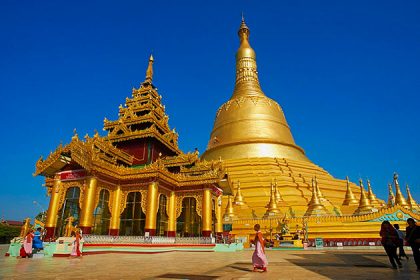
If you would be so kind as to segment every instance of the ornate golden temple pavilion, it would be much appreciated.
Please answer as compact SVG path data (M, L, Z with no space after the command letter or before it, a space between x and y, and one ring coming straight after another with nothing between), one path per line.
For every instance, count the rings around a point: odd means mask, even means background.
M366 193L362 180L357 185L346 179L337 179L307 158L303 149L296 144L279 103L264 94L259 83L255 52L249 44L250 31L243 19L238 32L240 45L236 55L236 80L232 97L218 109L207 149L200 159L197 152L186 154L179 150L177 142L178 136L174 130L170 130L161 97L152 82L154 57L150 57L145 80L138 89L133 89L131 98L127 98L124 106L119 106L119 119L114 121L104 120L104 130L108 131L108 136L100 136L97 132L93 137L85 136L83 140L75 133L68 145L60 146L44 160L37 161L35 175L45 176L48 193L51 197L46 222L49 237L63 234L64 221L72 215L85 233L120 235L203 236L222 233L224 223L233 225L232 233L247 239L252 232L254 223L260 223L267 232L280 231L278 227L288 224L296 228L296 232L306 231L310 238L321 237L333 239L359 238L364 239L378 238L379 223L385 219L401 223L409 216L420 220L419 207L411 195L407 185L407 199L403 196L398 181L398 176L394 174L395 197L390 184L388 202L376 198L369 180Z

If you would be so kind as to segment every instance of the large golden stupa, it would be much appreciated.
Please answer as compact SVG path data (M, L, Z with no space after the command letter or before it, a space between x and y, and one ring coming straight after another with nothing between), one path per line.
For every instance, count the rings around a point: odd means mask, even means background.
M384 201L376 198L369 181L367 184L368 190L366 194L362 181L357 185L347 179L337 179L307 158L303 149L296 144L281 107L278 103L264 94L259 83L256 59L256 54L249 42L250 31L243 19L238 32L240 45L236 55L236 80L232 97L218 109L206 151L201 158L205 160L221 160L235 192L235 197L224 196L223 201L226 223L233 223L233 234L246 236L253 233L252 225L259 222L267 229L269 222L273 232L272 218L278 217L276 221L286 220L295 225L302 224L302 219L309 223L310 237L322 236L328 238L377 238L378 223L383 215L400 215L396 219L402 222L407 213L409 207L396 203L387 206ZM393 183L402 198L402 196L396 176ZM366 221L377 221L371 224Z

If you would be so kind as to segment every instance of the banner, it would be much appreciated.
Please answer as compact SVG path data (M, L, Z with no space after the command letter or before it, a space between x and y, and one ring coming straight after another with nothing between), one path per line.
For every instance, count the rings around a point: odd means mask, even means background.
M78 180L83 178L86 177L86 171L83 169L79 169L81 170L75 170L65 171L58 173L60 176L60 180L63 181L74 180Z

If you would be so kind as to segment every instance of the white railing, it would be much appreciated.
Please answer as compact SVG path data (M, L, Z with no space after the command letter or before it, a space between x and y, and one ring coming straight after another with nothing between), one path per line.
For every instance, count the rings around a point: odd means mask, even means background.
M133 244L214 244L215 242L214 238L206 237L172 237L152 236L148 237L142 236L118 236L104 235L100 235L84 234L83 239L85 244Z

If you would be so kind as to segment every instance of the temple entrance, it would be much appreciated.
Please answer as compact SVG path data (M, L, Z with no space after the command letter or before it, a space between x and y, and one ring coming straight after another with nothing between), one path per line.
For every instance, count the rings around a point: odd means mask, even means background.
M141 206L141 192L130 192L127 197L126 205L125 209L121 215L120 224L120 235L131 236L139 236L144 235L145 219L145 215L142 211Z
M80 211L79 204L80 191L79 187L71 187L67 189L65 199L62 207L58 214L57 229L56 233L59 236L63 236L65 232L66 220L68 218L71 216L74 217L74 225L78 224L79 220L79 215Z
M111 215L108 204L109 202L109 191L104 189L100 191L99 197L99 201L97 206L94 212L92 233L95 234L102 235L106 235L108 234Z
M166 206L167 204L167 198L165 195L161 194L159 198L159 201L157 217L156 222L157 222L156 229L156 235L159 236L164 236L167 228L168 222L168 218Z
M177 236L186 237L197 237L201 236L201 227L202 229L201 221L201 217L197 214L196 209L196 199L192 197L185 197L182 202L182 211L180 216L177 220Z

